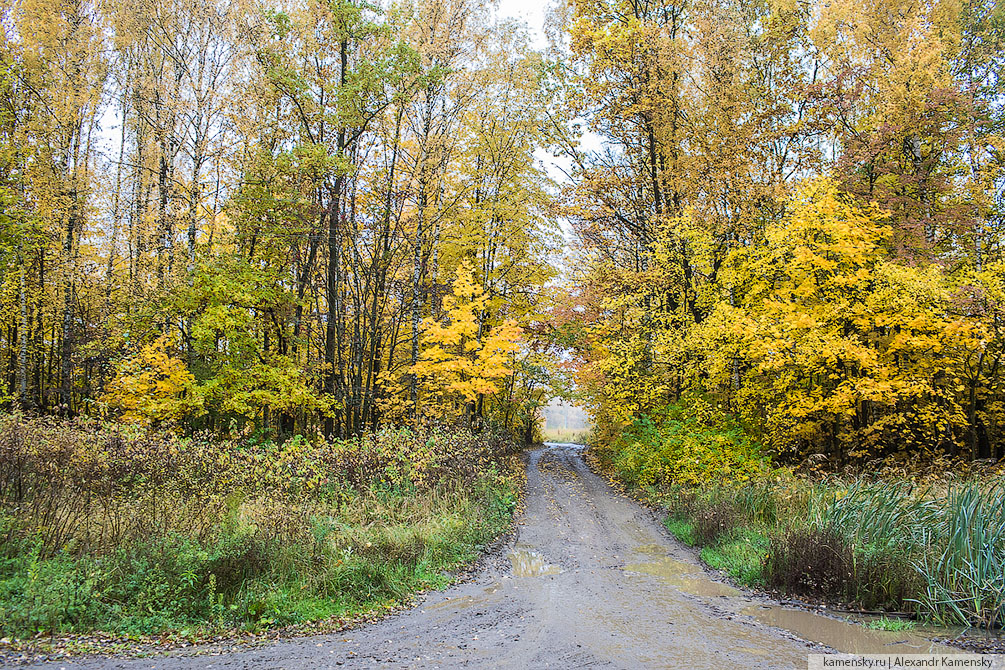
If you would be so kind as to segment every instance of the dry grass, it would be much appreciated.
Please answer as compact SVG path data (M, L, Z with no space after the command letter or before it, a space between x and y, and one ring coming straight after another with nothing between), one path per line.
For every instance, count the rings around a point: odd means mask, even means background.
M346 616L402 599L415 590L443 585L445 571L467 560L508 525L515 503L515 482L499 469L513 445L489 433L476 435L463 431L386 431L354 441L251 445L130 430L117 425L5 416L0 423L0 637L22 637L44 632L106 631L145 634L238 627L255 629Z
M589 443L592 436L592 431L588 429L583 430L563 429L545 429L542 434L543 441L572 444L585 444Z

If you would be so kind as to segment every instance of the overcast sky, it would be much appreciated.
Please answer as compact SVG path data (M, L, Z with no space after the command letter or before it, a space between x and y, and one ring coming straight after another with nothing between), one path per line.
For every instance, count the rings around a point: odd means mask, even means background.
M541 50L546 46L546 42L543 29L545 13L551 0L498 0L499 15L521 20L529 26L534 42L534 47Z

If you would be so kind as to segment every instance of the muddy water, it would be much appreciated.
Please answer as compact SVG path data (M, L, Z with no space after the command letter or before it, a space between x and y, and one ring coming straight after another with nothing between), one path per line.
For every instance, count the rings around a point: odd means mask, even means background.
M819 642L841 652L853 654L879 654L894 653L899 654L960 653L960 650L933 642L911 631L896 632L868 629L856 623L847 622L801 610L771 605L746 607L742 612L765 624L787 630L801 637Z
M842 650L875 648L854 645L852 632L832 633L836 625L830 620L816 622L783 610L752 608L761 601L709 578L689 550L669 537L657 518L617 493L585 467L579 446L553 445L529 453L525 511L518 521L515 544L489 557L475 578L429 596L414 609L340 634L278 641L252 649L234 650L229 644L200 648L154 659L80 659L55 666L68 668L177 669L229 668L303 670L324 668L671 668L722 670L726 668L807 668L807 654L827 649L804 641L810 638ZM870 643L888 648L885 633L869 631Z
M462 595L454 598L448 597L437 603L427 606L428 610L453 609L461 609L484 604L488 601L487 597L499 590L500 584L497 582L483 589L482 594L476 595Z
M629 573L639 573L653 575L683 592L699 596L712 597L738 596L742 593L731 586L711 580L701 574L697 566L668 558L665 558L654 562L625 564L624 570Z
M532 550L524 549L516 549L508 554L512 567L513 574L517 577L536 577L559 574L562 570L557 566L548 564L540 553Z

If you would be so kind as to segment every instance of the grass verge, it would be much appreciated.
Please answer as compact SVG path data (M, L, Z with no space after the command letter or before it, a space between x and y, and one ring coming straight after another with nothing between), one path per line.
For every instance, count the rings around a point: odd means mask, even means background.
M896 618L888 618L884 616L877 619L869 621L864 624L866 628L877 630L896 632L900 632L912 630L917 627L914 621Z
M101 631L126 640L163 636L199 641L223 634L252 633L325 621L341 622L406 602L415 592L446 586L454 573L509 527L517 500L517 455L502 437L458 431L388 431L354 441L255 445L188 440L93 423L70 424L13 416L0 418L0 634L8 647L23 648L28 640Z
M552 442L574 444L586 444L590 438L592 433L590 429L579 429L581 430L553 428L543 430L542 435L542 440L546 442Z

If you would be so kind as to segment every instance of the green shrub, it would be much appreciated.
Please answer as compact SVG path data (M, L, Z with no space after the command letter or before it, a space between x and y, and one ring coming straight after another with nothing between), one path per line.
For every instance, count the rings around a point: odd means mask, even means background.
M80 561L63 553L47 559L40 558L37 544L20 556L10 556L0 559L0 633L24 636L54 630L81 630L100 619L104 608L99 599L98 583L102 576L99 565L92 561Z
M642 488L650 487L663 488L675 485L698 486L747 482L767 470L767 462L758 443L749 438L737 422L726 414L669 406L660 412L638 418L607 448L609 461L622 480L631 487Z

